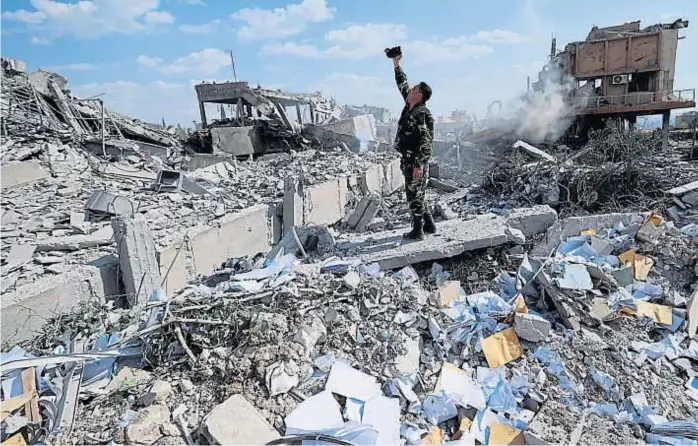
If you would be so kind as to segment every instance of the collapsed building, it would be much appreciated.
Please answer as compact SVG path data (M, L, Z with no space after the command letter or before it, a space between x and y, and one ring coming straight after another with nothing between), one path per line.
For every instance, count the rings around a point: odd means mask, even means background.
M348 149L358 151L368 149L368 144L376 141L375 119L369 114L342 116L342 110L333 99L325 99L319 93L309 94L290 93L279 90L270 90L259 87L251 88L247 82L225 82L221 83L202 83L195 86L201 118L202 128L192 139L192 148L198 152L221 154L225 153L235 156L249 156L282 152L338 143L345 144ZM234 115L227 119L223 116L209 124L206 114L206 103L211 103L230 106Z
M251 88L245 83L229 83L199 96L204 128L185 139L176 128L160 129L127 117L107 123L115 113L72 96L58 75L49 75L48 85L68 96L66 112L56 113L57 92L38 95L20 73L21 61L3 61L3 92L16 86L38 105L30 107L16 97L2 114L2 269L1 441L22 444L292 444L305 442L351 444L682 444L697 440L698 308L698 166L685 160L686 142L670 141L665 152L654 135L606 127L583 146L533 145L517 139L516 125L504 126L496 102L481 127L441 148L426 197L437 218L438 235L413 243L402 243L401 235L410 217L403 200L404 183L396 153L368 142L376 117L303 114L321 99ZM254 146L248 132L272 123L282 130L278 146ZM200 99L235 106L234 117L209 122ZM462 172L479 162L468 153L483 153L483 180L474 185L462 180ZM199 143L218 127L223 135L207 150ZM101 120L81 124L91 112Z

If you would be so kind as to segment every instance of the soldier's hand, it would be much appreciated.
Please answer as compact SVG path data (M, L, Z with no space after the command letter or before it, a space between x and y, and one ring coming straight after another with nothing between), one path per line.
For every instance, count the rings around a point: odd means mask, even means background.
M400 60L401 62L402 55L398 55L392 59L394 63L394 67L398 67L400 64Z
M420 180L423 176L423 169L421 168L417 168L417 167L413 169L413 178L416 180Z

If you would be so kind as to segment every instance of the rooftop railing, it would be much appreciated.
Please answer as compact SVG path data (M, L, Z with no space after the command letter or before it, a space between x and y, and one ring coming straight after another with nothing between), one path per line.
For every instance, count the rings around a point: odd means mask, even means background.
M695 102L695 89L684 89L682 90L676 90L669 92L633 92L620 95L594 96L586 98L578 98L574 104L581 108L602 108L607 107L630 106L672 102Z

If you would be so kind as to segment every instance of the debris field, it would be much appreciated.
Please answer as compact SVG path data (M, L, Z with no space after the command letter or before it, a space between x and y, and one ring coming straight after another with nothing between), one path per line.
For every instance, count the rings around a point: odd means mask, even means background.
M427 200L437 219L438 234L407 244L400 239L409 219L398 158L373 129L368 138L359 127L383 114L369 106L343 108L327 100L237 86L262 113L224 118L197 132L148 124L110 111L103 102L73 97L63 76L45 71L25 74L20 62L3 59L2 148L2 354L2 444L451 444L696 444L698 440L698 181L698 164L688 156L691 141L676 138L664 150L657 135L608 123L582 144L531 144L506 131L449 136L437 151ZM238 153L240 128L266 129L264 149ZM312 107L313 122L292 121L279 104L283 99ZM213 139L219 128L235 140ZM469 164L468 153L481 154Z

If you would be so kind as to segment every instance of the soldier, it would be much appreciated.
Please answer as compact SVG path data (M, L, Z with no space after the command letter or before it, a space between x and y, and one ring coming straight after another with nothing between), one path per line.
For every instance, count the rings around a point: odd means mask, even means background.
M425 196L428 179L430 158L433 150L433 135L434 123L432 115L426 104L432 94L432 90L424 81L411 88L408 86L407 77L400 66L401 54L393 58L396 83L405 101L405 105L399 118L395 144L395 148L401 155L401 167L405 180L406 196L413 222L412 230L402 236L407 240L424 240L425 233L436 234L436 229L432 215L425 206Z

